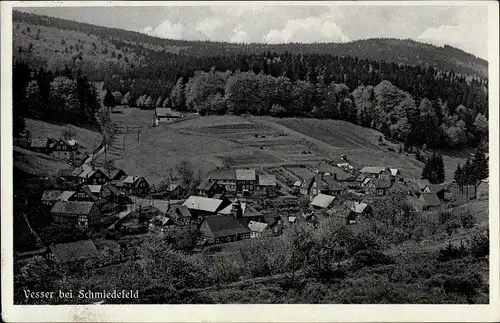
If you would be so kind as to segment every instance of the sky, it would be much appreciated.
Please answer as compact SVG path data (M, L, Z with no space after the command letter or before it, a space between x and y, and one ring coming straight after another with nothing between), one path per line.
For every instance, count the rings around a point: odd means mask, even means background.
M240 43L277 43L300 42L304 43L323 42L345 42L370 38L388 38L411 39L440 46L447 44L461 49L482 58L487 59L488 45L488 7L480 4L474 4L467 6L422 6L340 5L333 3L326 5L268 5L248 2L243 4L231 4L199 6L97 7L69 7L19 8L19 10L104 26L137 31L159 37L173 39L222 41Z

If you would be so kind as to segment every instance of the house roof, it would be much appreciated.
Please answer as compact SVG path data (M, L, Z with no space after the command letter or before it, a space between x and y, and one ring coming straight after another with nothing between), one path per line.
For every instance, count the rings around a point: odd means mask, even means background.
M74 214L88 215L94 205L94 203L85 201L84 202L76 201L58 201L53 207L51 210L51 213L55 213Z
M81 188L83 192L84 192L94 201L100 200L99 199L99 197L94 194L90 188L91 187L86 186L82 186Z
M209 177L214 180L236 180L236 174L235 170L227 169L216 169L209 172Z
M100 194L100 193L102 189L102 185L86 185L90 190L93 194Z
M172 111L172 109L170 108L156 108L155 111L155 115L159 117L169 117L176 116L176 117L180 116L180 113L176 111Z
M419 198L420 200L424 201L426 206L438 206L441 204L439 199L435 193L422 193Z
M360 174L356 179L357 182L362 182L368 177L364 174Z
M298 187L300 187L302 185L302 181L295 181L293 185L293 186Z
M276 181L276 176L274 175L259 175L258 180L258 185L263 186L276 186L277 182Z
M189 208L190 209L211 212L216 212L221 205L223 201L222 200L203 197L197 196L191 196L182 204L185 206Z
M362 168L360 172L362 173L377 174L381 173L381 172L387 168L388 167L372 166L366 166Z
M352 175L347 172L343 169L336 165L331 165L327 163L323 162L321 162L318 167L318 170L320 173L331 174L331 175L336 174L338 180L343 181L341 180L346 180L352 177Z
M352 206L351 205L351 210L356 213L359 214L363 213L368 206L368 204L360 202L354 202Z
M108 173L108 170L104 168L99 168L100 170L110 178L114 178L121 172L126 173L123 170L119 169L110 169ZM109 172L109 176L108 174ZM126 174L125 175L126 177Z
M170 201L166 200L149 199L137 198L136 197L135 202L135 203L143 208L149 207L153 207L162 212L165 213L169 210L170 206Z
M108 192L113 194L114 195L120 195L121 193L119 189L114 185L111 183L107 183L102 186L104 192Z
M189 210L186 206L182 205L170 205L170 210L169 208L168 213L177 217L191 218L192 216Z
M244 180L251 181L256 180L256 175L255 170L245 169L236 169L235 173L236 175L236 180Z
M446 188L446 184L442 183L444 184L431 184L428 186L430 190L431 193L437 193L445 190Z
M216 183L217 182L209 179L206 179L206 180L200 183L197 187L198 190L202 190L207 191L211 189Z
M50 245L50 249L54 256L58 263L59 262L64 263L81 260L92 258L98 256L98 252L96 247L92 240L84 240L80 241L58 244L54 244Z
M179 186L179 184L176 184L172 183L168 185L167 190L167 191L171 192L178 188Z
M267 227L268 229L268 224L266 223L254 221L250 221L248 225L248 228L253 232L257 232L262 233Z
M421 179L419 180L415 180L415 181L421 190L425 189L425 187L430 185L430 184L429 180L425 179Z
M325 175L322 177L322 181L323 185L327 185L329 190L342 190L343 188L343 186L336 180L335 180L334 176L330 175Z
M46 148L47 146L47 138L34 138L31 140L30 147L33 148Z
M215 216L211 216L204 219L210 231L204 233L210 238L216 238L228 236L236 234L240 234L249 233L250 231L243 223L236 219L230 216L222 215L217 215Z
M353 170L354 168L353 166L348 163L338 163L337 165L339 168Z
M313 206L324 208L327 208L335 199L335 197L333 196L328 195L324 194L318 194L318 195L314 197L310 204Z
M69 191L51 190L47 190L43 192L41 199L41 201L66 201L76 192L74 191Z

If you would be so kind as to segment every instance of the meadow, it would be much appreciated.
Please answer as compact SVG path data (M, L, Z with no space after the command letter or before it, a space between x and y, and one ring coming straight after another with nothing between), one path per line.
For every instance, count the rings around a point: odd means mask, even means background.
M416 160L412 154L398 153L399 145L385 141L386 146L379 146L380 132L336 120L323 120L299 118L282 118L225 115L189 117L181 121L161 124L157 127L153 127L154 110L143 110L135 108L118 108L111 116L118 133L113 146L109 151L108 159L114 160L116 166L124 169L127 173L145 176L151 183L156 184L167 178L169 171L184 159L192 163L196 175L203 179L211 169L223 166L222 157L231 156L235 167L268 168L288 167L288 171L300 176L313 170L319 161L327 159L340 160L340 155L346 155L351 163L356 167L375 165L385 165L399 168L406 178L420 178L423 163ZM444 155L446 180L451 180L457 163L465 161L462 157ZM297 169L296 165L303 165L310 169ZM387 151L390 146L396 151Z

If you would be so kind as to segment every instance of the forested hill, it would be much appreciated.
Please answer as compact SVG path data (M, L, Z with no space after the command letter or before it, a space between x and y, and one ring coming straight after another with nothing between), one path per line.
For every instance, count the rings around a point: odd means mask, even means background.
M273 45L267 44L239 44L205 41L189 41L165 39L150 36L137 32L104 27L62 19L14 11L13 16L14 23L23 22L31 25L37 28L41 26L52 27L63 30L81 33L108 41L117 48L128 47L140 50L146 48L178 54L201 56L212 56L244 54L258 54L264 52L303 54L324 54L340 56L348 56L391 63L414 65L431 66L440 70L452 71L456 73L483 76L487 76L488 70L488 62L451 46L439 47L410 40L386 39L376 39L360 40L347 43L322 43L306 44L294 43Z

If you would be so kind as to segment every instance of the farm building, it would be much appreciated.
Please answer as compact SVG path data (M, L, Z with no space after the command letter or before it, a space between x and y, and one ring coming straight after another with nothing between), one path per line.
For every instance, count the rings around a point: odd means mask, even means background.
M274 196L276 195L277 185L276 176L274 175L259 175L258 178L258 190L265 193L266 195L270 196Z
M371 212L371 208L367 203L359 202L354 202L350 208L351 212L355 214L357 216L361 215L365 215Z
M75 191L67 191L51 190L47 190L43 192L41 199L41 203L46 206L48 207L52 207L59 201L68 201L75 193Z
M391 179L393 183L396 182L402 182L403 180L402 174L401 173L399 169L393 168L389 168L390 170L391 175Z
M208 178L210 180L215 181L227 192L235 192L236 190L236 174L234 170L226 169L215 169L210 172Z
M77 225L85 228L93 225L99 223L101 219L99 211L97 207L93 202L65 201L59 201L52 207L51 212L53 219L57 222L64 223L68 223L73 225Z
M247 169L236 169L235 173L236 177L236 187L237 191L246 192L251 192L255 190L257 182L256 179L256 175L255 170Z
M335 199L335 196L328 195L324 194L317 194L312 200L310 204L312 206L316 208L326 209L327 208L332 204Z
M83 265L85 261L97 259L99 255L96 247L92 240L83 240L81 241L71 242L67 243L55 244L51 244L47 250L46 255L46 259L53 265L59 267L66 265L75 265L79 266Z
M200 229L201 234L206 240L208 244L215 244L235 241L250 238L251 232L243 222L231 216L218 215L216 216L206 217L201 224Z
M170 183L163 189L169 194L167 195L171 198L178 198L183 194L183 190L181 186L178 184L174 183Z
M382 196L386 195L388 190L391 188L392 184L391 180L389 179L373 178L366 183L365 186L367 193L376 195L377 196Z
M316 172L322 174L329 176L333 176L333 178L337 181L347 181L352 179L352 175L350 173L335 165L331 165L327 163L323 162L320 162L319 164Z
M170 108L156 108L155 111L155 124L157 127L160 123L165 122L167 122L177 120L180 118L180 113L176 111L172 111L172 109Z
M249 230L251 231L250 236L252 238L258 238L267 235L271 235L272 231L267 223L254 221L250 221L248 225Z
M221 186L216 181L208 179L206 179L206 180L199 184L197 188L196 188L198 196L205 196L211 198L216 194L220 194L223 190Z

